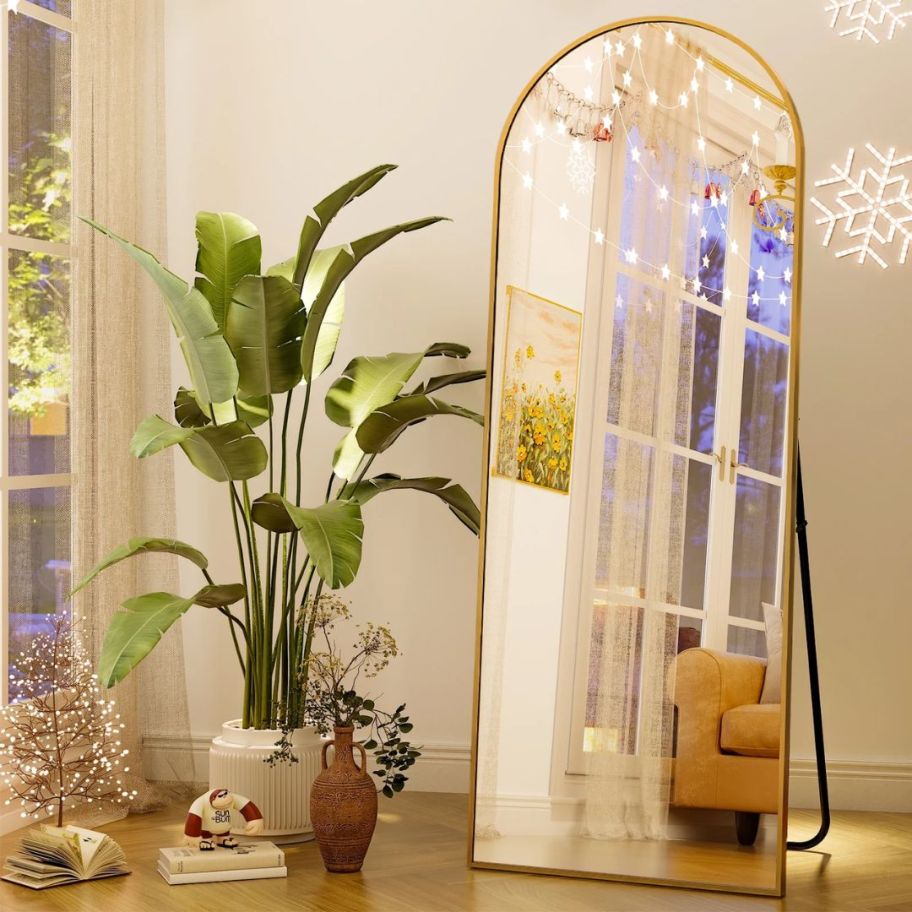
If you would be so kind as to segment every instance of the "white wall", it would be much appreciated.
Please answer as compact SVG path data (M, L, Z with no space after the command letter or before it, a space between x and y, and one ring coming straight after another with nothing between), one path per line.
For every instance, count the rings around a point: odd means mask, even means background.
M335 367L357 354L407 349L441 339L465 341L482 361L486 325L493 159L503 120L525 82L550 55L591 28L648 11L639 0L578 0L573 5L546 0L443 0L319 3L311 0L167 0L167 93L169 261L183 275L193 271L193 213L202 208L238 210L260 225L269 262L289 256L308 206L347 178L383 160L402 168L344 214L333 237L342 240L404 218L441 213L455 221L399 240L364 265L349 287L349 315ZM912 736L906 705L912 689L909 535L907 517L912 511L912 394L906 371L910 317L910 267L860 267L818 247L819 230L809 226L805 265L800 411L829 757L852 779L870 767L885 785L876 800L885 803L912 766ZM370 505L362 573L349 591L359 617L391 621L406 653L384 683L392 699L408 700L420 739L437 748L443 785L460 783L469 736L475 601L475 540L438 505L405 493ZM719 0L680 0L675 12L712 22L748 40L778 70L797 103L807 138L808 178L823 177L851 144L912 151L911 32L877 46L839 38L828 28L822 4L770 0L763 6ZM480 436L474 427L446 420L415 428L388 456L383 469L452 475L477 495L481 460ZM178 536L203 548L227 577L233 550L222 490L178 462ZM204 736L237 712L239 684L229 673L214 676L190 661L192 729ZM792 756L808 759L813 753L800 631L797 627ZM222 644L226 670L233 661L224 624L199 610L183 623L189 651L202 642ZM314 498L325 483L336 429L325 425L311 437ZM481 391L459 393L477 406Z

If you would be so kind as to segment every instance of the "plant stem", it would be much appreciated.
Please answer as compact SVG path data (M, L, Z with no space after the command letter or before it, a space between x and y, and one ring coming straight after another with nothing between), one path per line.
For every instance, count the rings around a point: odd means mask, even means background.
M237 513L236 496L233 483L229 482L228 487L237 549L243 584L245 589L244 603L245 607L245 629L249 631L251 623L250 598L244 548L242 543ZM243 663L244 673L244 690L242 716L242 727L246 728L250 726L250 703L251 691L250 668L252 657L250 636L248 632L246 637L247 661Z
M303 436L307 418L311 391L312 381L307 383L305 393L305 400L297 437L296 450L296 489L295 502L297 506L300 506L301 500L302 476L302 456Z
M281 497L285 497L287 489L287 435L294 387L286 394L286 399L282 427L281 444L280 492Z

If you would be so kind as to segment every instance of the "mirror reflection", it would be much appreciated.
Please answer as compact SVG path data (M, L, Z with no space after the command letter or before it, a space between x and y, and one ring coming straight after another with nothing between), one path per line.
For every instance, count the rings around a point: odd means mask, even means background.
M472 857L476 864L675 882L774 894L781 889L786 663L782 629L788 623L794 426L798 142L792 109L764 65L739 43L706 27L670 22L641 22L601 33L561 56L524 96L506 135L500 169L495 273Z

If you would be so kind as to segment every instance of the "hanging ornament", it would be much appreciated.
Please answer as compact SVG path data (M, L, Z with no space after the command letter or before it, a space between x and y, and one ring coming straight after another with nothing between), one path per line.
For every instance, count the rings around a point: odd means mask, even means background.
M704 198L709 201L713 196L717 199L721 199L721 186L717 183L711 182L706 184L704 191Z
M572 189L578 193L583 194L589 192L593 185L595 174L595 167L590 159L587 146L575 139L572 143L567 161L567 176Z
M593 135L593 141L598 142L611 142L613 139L613 135L611 131L604 123L600 123L595 128Z
M753 207L757 206L761 199L760 192L758 188L754 188L750 195L749 201L749 205Z

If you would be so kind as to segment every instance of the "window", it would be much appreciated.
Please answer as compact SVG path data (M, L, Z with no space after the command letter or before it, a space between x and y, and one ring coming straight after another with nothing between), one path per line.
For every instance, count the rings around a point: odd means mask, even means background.
M47 631L49 618L63 610L70 587L70 401L71 197L71 67L73 44L70 0L22 0L14 11L0 11L0 29L6 54L0 74L7 179L0 183L0 278L2 293L3 349L0 366L8 394L0 399L0 575L4 608L0 633L0 702L16 700L17 693L7 691L9 674L35 634Z
M580 582L568 582L566 612L575 627L562 661L573 664L571 715L560 771L581 772L595 736L612 738L622 752L636 753L636 704L630 708L630 731L605 732L593 724L600 671L591 656L607 628L632 645L631 676L640 677L643 615L647 605L665 612L669 638L679 651L701 645L720 651L766 656L761 602L776 603L781 586L787 414L790 350L792 248L786 233L764 231L757 222L777 223L774 211L755 221L749 182L693 167L690 209L684 213L643 206L639 187L673 185L678 152L661 145L633 158L620 142L612 149L602 192L607 193L606 236L618 238L619 251L604 272L598 346L581 372L581 382L592 384L596 418L591 428L578 427L576 460L589 462L576 476L584 479L570 519L582 532L571 536L580 553L568 555L567 568L579 567ZM743 150L736 109L702 126L714 160L728 161ZM669 532L669 552L661 555L649 544L654 531ZM670 274L687 276L683 286L670 282L651 264L670 264ZM637 700L638 681L627 681L619 691ZM645 146L633 127L629 147ZM750 138L754 122L747 118L740 132Z

